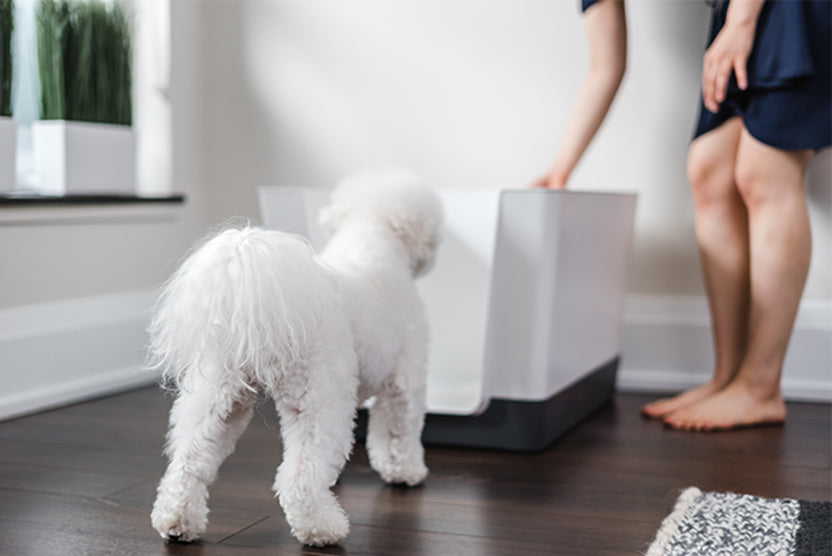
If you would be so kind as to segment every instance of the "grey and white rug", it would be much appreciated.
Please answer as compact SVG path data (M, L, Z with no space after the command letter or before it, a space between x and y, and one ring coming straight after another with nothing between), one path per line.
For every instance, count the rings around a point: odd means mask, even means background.
M754 496L730 493L710 493L691 487L682 492L677 501L673 511L662 523L653 542L647 552L646 556L691 556L695 555L718 556L775 556L832 556L832 502L813 502L789 499L768 499Z

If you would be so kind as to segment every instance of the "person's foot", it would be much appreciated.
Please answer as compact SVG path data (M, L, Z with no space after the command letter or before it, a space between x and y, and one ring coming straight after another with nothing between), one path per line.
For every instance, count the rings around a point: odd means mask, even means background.
M660 399L642 407L641 412L644 416L656 419L660 419L671 413L698 402L706 398L719 391L723 387L712 381L701 386L691 389L673 397Z
M706 431L724 430L743 427L779 424L784 422L786 415L786 407L779 390L775 396L761 397L740 381L734 381L729 386L698 402L668 414L663 419L665 424L677 430Z

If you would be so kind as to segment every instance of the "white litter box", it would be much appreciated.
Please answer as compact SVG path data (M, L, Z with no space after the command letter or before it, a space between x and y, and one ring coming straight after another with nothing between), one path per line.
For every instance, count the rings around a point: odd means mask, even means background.
M620 355L620 328L636 200L635 194L534 190L439 190L446 212L446 225L435 268L419 282L426 303L432 334L427 398L428 412L423 438L426 443L519 450L540 450L612 398ZM329 191L269 186L258 191L264 226L305 235L319 250L327 240L317 222L318 211L327 201ZM359 435L364 423L364 415L359 416Z

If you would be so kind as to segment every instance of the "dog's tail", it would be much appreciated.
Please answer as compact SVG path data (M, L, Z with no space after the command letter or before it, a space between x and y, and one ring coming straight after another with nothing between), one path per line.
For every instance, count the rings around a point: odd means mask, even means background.
M335 301L335 285L330 273L317 259L311 246L304 239L285 233L248 227L227 230L210 239L189 256L166 284L157 304L150 328L149 365L164 370L164 378L178 387L186 386L188 377L197 372L212 380L232 381L250 389L257 387L251 381L270 388L279 377L279 371L302 358L325 313Z

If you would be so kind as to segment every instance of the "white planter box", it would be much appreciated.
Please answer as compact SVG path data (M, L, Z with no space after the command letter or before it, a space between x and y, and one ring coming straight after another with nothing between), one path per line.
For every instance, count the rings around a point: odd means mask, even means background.
M55 120L51 121L38 121L33 124L33 137L37 178L37 188L40 192L49 194L106 193L135 194L135 136L132 127L107 124Z
M444 235L434 269L419 282L432 328L427 389L428 416L422 440L431 443L523 450L539 450L612 398L620 355L620 333L636 198L632 194L537 190L445 190L439 190L446 216ZM265 226L307 236L318 250L327 240L317 222L317 212L327 199L327 191L269 186L258 191Z
M15 188L16 178L16 153L17 131L17 123L9 117L0 117L0 192L9 192Z

